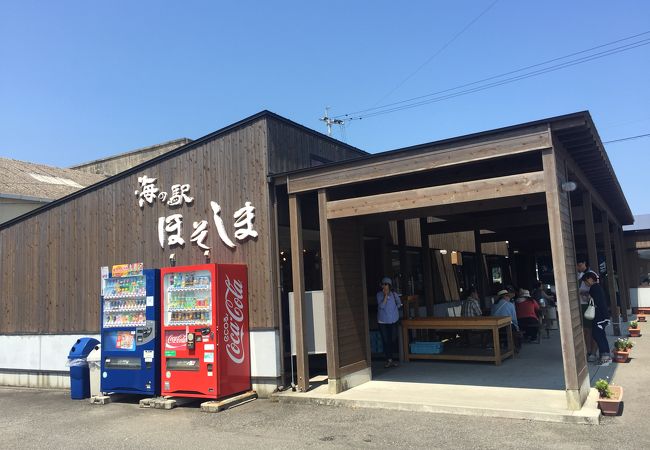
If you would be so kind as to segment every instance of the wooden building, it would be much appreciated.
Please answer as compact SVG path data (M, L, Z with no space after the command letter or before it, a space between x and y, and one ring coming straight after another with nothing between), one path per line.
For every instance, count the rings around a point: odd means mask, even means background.
M361 156L367 153L264 111L53 202L0 226L0 347L0 384L22 384L20 376L27 372L38 386L46 375L65 379L44 384L58 386L67 379L65 360L73 335L99 333L100 267L129 262L143 262L145 267L156 268L170 266L170 255L174 254L177 265L205 263L204 251L191 241L192 223L207 219L209 227L206 243L210 248L209 262L248 264L250 322L254 384L263 392L280 384L279 334L280 324L277 236L275 216L275 190L268 175ZM193 202L171 207L157 198L140 206L135 191L144 190L140 181L145 176L155 180L156 189L170 193L173 185L189 185ZM248 201L255 209L254 228L258 235L256 239L240 242L234 239L233 213L244 206ZM180 246L162 242L158 230L159 219L180 213L184 221L181 236L186 243ZM211 202L218 203L227 234L237 244L234 249L224 244L216 230ZM51 361L53 346L58 357Z
M331 392L338 392L371 379L367 284L364 242L373 228L390 220L419 219L424 253L426 302L428 307L434 299L427 236L456 231L474 231L477 255L481 254L480 242L507 241L513 256L520 260L522 277L535 269L528 256L544 251L550 256L558 304L567 405L571 409L580 409L590 389L576 275L576 249L596 262L598 248L602 249L608 268L624 271L621 225L633 223L633 218L589 113L581 112L516 126L359 158L349 161L275 176L276 183L285 183L289 200L293 261L294 296L296 320L299 325L304 293L302 259L297 257L302 251L302 226L305 204L317 201L327 330L327 373ZM303 336L298 343L298 382L301 389L308 389L309 371ZM608 283L616 334L619 317L614 293L614 283ZM485 280L484 270L478 263L479 280Z
M589 387L576 284L575 265L576 252L594 255L600 250L609 266L623 270L621 225L631 223L632 216L589 114L584 112L372 155L265 111L118 174L0 226L0 346L10 350L0 355L0 384L15 384L14 374L65 376L65 348L48 351L79 334L97 334L99 324L99 267L139 261L147 267L168 267L172 254L178 265L215 262L248 264L252 371L254 386L263 395L288 382L288 293L293 290L299 387L308 390L309 361L305 347L304 293L307 289L324 291L327 344L327 372L331 390L337 392L371 378L368 298L379 275L389 273L399 279L404 290L417 290L429 314L437 303L458 297L462 285L478 284L485 293L491 288L490 266L508 271L508 279L524 284L535 277L535 257L551 259L559 306L567 399L572 409L582 405ZM233 214L248 202L254 207L256 239L235 240ZM194 229L204 219L208 225L208 254L198 247ZM159 195L185 189L184 201L172 206ZM182 245L169 240L170 229L185 241ZM167 227L173 217L183 228ZM60 363L46 359L53 354L60 355ZM222 219L225 230L216 229Z

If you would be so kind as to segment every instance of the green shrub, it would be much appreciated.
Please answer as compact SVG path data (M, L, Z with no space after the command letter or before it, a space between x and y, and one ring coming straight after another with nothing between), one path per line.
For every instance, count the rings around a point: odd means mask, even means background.
M637 328L638 326L638 322L636 321L632 321L629 323L629 327L632 328Z
M595 388L599 391L599 394L601 398L611 398L612 394L609 383L607 380L603 379L599 379L595 384Z
M633 345L632 341L627 338L617 338L614 344L616 350L623 351L625 351L632 348L634 346Z

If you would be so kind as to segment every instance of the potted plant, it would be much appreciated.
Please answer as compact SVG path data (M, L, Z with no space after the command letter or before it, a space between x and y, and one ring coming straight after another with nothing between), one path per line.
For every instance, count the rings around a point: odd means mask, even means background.
M614 356L614 360L618 363L624 363L628 361L630 350L632 343L626 338L618 338L614 344L614 348L613 352Z
M637 313L637 318L638 322L646 322L646 315L644 314L639 313L638 315Z
M599 393L598 405L603 415L617 415L623 398L623 388L619 386L610 385L606 379L600 379L594 384Z
M630 335L630 337L639 337L641 336L640 331L640 329L637 321L631 321L629 324L628 331Z

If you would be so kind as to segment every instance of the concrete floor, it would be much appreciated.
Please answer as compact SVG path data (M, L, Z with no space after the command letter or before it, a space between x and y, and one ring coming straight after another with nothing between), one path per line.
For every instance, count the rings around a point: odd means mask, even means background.
M385 369L382 361L373 361L372 370L373 380L337 395L328 394L326 384L316 382L308 393L283 392L277 397L282 401L293 403L300 402L358 407L380 408L513 418L574 423L597 423L599 414L596 404L596 393L593 389L590 398L581 411L567 411L560 338L558 330L551 330L549 339L542 338L540 343L525 343L520 353L497 366L492 363L431 361L420 360L400 363L400 367ZM617 364L606 367L589 364L591 386L597 379L606 377L615 382ZM608 333L610 341L614 340L609 327Z

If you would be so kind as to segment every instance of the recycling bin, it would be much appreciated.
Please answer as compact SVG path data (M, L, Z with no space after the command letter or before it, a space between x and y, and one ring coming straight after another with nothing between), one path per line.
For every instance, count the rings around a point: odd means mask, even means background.
M90 396L93 397L101 395L100 387L101 359L101 344L97 344L89 354L87 358L89 373L90 392Z
M85 337L77 340L70 350L68 357L68 365L70 368L70 377L71 399L84 399L90 397L90 390L89 371L87 359L89 354L99 342L96 338Z

